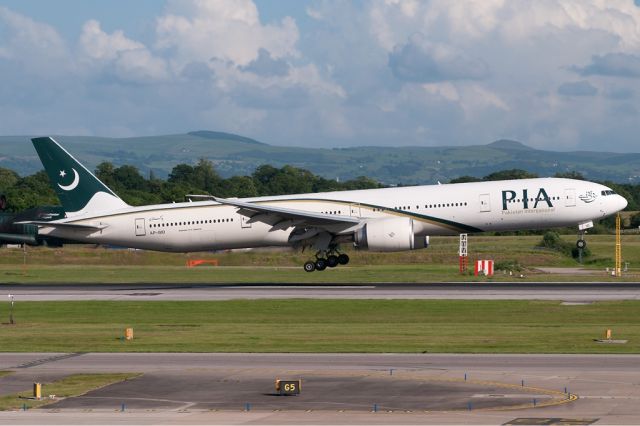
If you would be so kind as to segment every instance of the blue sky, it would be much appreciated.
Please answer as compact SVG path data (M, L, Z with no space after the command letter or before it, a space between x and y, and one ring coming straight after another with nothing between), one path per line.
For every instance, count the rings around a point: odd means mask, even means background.
M536 148L563 150L589 149L639 152L640 40L640 8L637 0L452 1L374 0L349 2L329 0L138 0L134 1L60 0L2 0L0 6L0 134L53 134L113 136L117 137L177 133L201 129L232 132L277 145L337 147L367 145L480 145L502 138L516 139Z

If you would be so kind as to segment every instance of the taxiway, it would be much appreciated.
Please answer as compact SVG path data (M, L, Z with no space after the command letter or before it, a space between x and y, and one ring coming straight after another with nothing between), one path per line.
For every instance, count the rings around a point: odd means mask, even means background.
M565 418L595 421L606 424L636 424L640 416L640 356L568 355L464 355L442 354L178 354L156 353L20 354L0 353L0 369L15 372L0 379L2 393L28 389L33 381L45 381L77 373L104 372L142 372L141 377L61 401L43 409L0 413L0 423L22 424L37 423L191 423L259 423L264 424L303 423L458 423L503 424L521 418ZM274 395L274 378L299 378L303 380L303 392L299 397L281 397Z
M18 301L118 300L134 301L162 300L183 301L196 300L275 299L306 298L313 299L453 299L492 300L560 300L570 302L589 302L611 300L640 300L640 283L613 283L609 282L597 283L539 283L503 282L501 283L431 283L403 284L387 283L354 285L350 284L297 285L293 284L238 284L234 285L204 284L95 284L1 285L0 291L7 294L13 294Z

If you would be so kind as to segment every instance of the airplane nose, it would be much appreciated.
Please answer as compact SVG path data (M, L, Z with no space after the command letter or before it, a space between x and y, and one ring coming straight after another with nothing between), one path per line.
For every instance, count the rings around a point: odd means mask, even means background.
M622 210L626 208L628 204L628 202L624 197L620 196L619 195L620 199L620 210Z

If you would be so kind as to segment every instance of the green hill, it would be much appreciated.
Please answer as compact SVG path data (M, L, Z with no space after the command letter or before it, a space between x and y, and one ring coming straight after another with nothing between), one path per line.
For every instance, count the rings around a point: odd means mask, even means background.
M193 164L202 157L213 161L220 174L225 177L250 174L258 165L269 164L278 167L288 164L309 170L326 178L343 180L363 176L374 178L386 184L416 184L442 182L464 175L481 177L499 170L519 168L545 176L551 176L558 172L577 171L592 180L610 180L621 183L637 183L640 178L640 153L628 154L580 151L572 152L560 152L537 150L515 141L501 140L489 144L460 147L364 147L328 149L274 146L241 136L222 132L198 131L185 134L127 138L112 138L65 136L55 136L70 152L92 169L102 161L109 161L117 165L129 164L137 167L145 174L152 170L158 177L165 177L177 163ZM14 170L23 175L30 174L42 168L28 136L0 136L0 166Z

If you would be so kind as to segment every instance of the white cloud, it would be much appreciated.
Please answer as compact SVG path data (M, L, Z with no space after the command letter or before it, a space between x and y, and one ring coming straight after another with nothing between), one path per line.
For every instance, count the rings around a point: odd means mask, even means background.
M133 81L148 84L150 80L159 80L166 79L169 75L164 59L155 56L141 43L126 37L123 31L117 30L110 34L103 31L98 21L90 20L84 24L79 43L79 47L83 55L91 61L97 62L99 67L104 67L108 65L112 65L116 76L124 81Z
M5 7L0 6L0 29L4 30L5 36L0 41L0 56L10 60L24 67L27 72L37 74L47 72L53 74L60 72L56 69L61 63L68 62L70 58L68 49L63 39L52 26L36 21L28 17L12 11ZM42 68L48 64L47 70Z
M589 81L583 80L585 81L571 82L564 83L558 87L558 94L571 97L572 96L594 96L598 93L598 89L588 82Z
M400 105L408 115L414 109L417 118L425 107L424 93L428 94L428 103L439 102L440 108L458 107L462 114L453 109L444 119L423 121L421 125L433 136L436 127L450 126L451 142L478 143L477 137L484 134L519 138L526 142L533 139L540 147L559 148L564 142L570 148L583 138L582 143L598 146L591 131L602 124L614 127L615 118L605 119L609 111L593 98L591 106L576 105L586 94L595 98L607 92L606 82L597 81L596 88L585 81L579 84L567 83L578 72L583 75L633 75L631 60L627 60L623 66L618 58L633 59L640 53L640 8L631 0L542 0L533 2L522 0L478 0L456 1L437 0L420 2L408 13L402 1L382 0L365 3L363 14L369 18L366 30L372 34L374 43L388 53L390 72L404 85L421 84L423 91L407 90L396 92L395 97L406 99L401 104L387 99L386 105ZM474 58L487 65L487 73L474 74L483 68L474 65ZM477 130L474 134L465 134L460 125ZM331 21L324 7L324 21ZM415 43L416 34L420 34L422 42ZM625 89L627 93L636 93L631 89ZM590 113L596 109L600 115ZM544 111L554 111L551 116Z
M634 147L640 127L638 114L640 39L640 9L630 0L404 0L373 0L362 2L315 0L305 7L308 18L297 22L287 15L266 22L252 0L170 0L145 34L134 37L128 28L108 32L101 28L99 15L84 23L79 39L66 42L53 27L0 6L0 104L5 132L30 133L35 129L77 129L96 134L143 134L205 129L233 131L277 144L368 145L412 144L417 145L485 143L503 136L544 148L599 148L601 134L616 134L620 146Z
M116 63L116 71L118 76L124 80L133 80L139 82L149 83L149 80L159 80L166 79L169 74L164 60L154 56L145 48L122 51Z
M181 68L189 62L200 61L206 62L213 58L232 62L237 65L245 65L258 58L260 49L264 49L275 59L299 54L295 47L298 37L298 29L294 20L286 16L278 25L269 24L265 25L261 24L256 6L251 0L193 0L189 1L169 1L168 13L158 19L156 28L157 36L157 48L171 51L171 55L177 67Z
M382 46L389 51L396 45L415 32L427 32L437 40L445 39L453 43L469 43L498 34L506 41L520 43L531 37L535 38L568 30L597 31L616 37L621 48L626 49L637 49L640 45L640 10L632 0L541 0L537 1L519 0L464 0L460 1L436 0L411 3L411 13L407 13L407 2L393 0L370 2L368 13L371 18L373 32Z
M520 41L529 37L538 37L542 33L558 34L562 31L580 30L586 32L600 32L615 37L621 49L637 49L640 45L640 9L634 5L633 0L597 0L591 1L569 0L546 0L533 2L519 1L506 2L505 7L500 13L503 18L500 24L500 30L505 38Z
M472 84L465 88L463 92L462 103L463 108L467 111L478 110L483 110L487 108L492 108L504 111L505 112L511 109L505 101L497 94L488 89L485 88L478 84Z
M397 45L389 55L389 65L395 77L401 80L413 82L432 82L452 80L472 80L485 78L488 74L488 68L484 61L447 45L430 43L420 32L411 36L406 44Z
M93 59L104 60L113 60L117 58L119 53L127 51L143 49L146 47L143 44L127 38L122 30L117 30L110 34L105 33L101 28L100 23L95 20L90 20L84 24L80 40L80 47L87 56Z
M433 83L423 84L422 87L426 92L432 95L436 95L441 97L449 101L454 102L459 101L461 97L459 92L455 85L449 82L445 82L443 83Z

